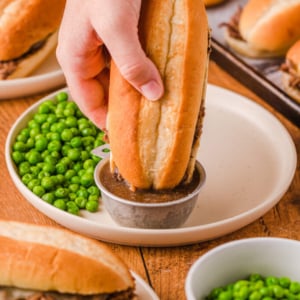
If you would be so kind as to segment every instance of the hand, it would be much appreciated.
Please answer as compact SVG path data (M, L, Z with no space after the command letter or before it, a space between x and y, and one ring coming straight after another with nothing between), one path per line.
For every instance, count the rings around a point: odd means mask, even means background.
M108 75L104 47L105 46L125 79L150 100L157 100L163 93L163 85L158 71L152 62L146 56L139 42L137 26L140 12L141 0L68 0L66 6L59 34L57 53L58 60L64 72L68 86L73 98L83 113L95 123L99 128L105 128L105 124L107 109L107 97Z

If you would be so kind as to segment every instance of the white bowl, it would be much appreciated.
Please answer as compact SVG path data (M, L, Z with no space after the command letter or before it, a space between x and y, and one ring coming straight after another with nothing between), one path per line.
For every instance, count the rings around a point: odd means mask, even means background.
M257 273L263 276L288 277L292 280L300 282L300 241L281 238L248 238L226 243L213 249L202 256L194 263L188 273L185 285L185 292L188 300L202 300L208 295L213 288L220 287L244 278L253 273Z

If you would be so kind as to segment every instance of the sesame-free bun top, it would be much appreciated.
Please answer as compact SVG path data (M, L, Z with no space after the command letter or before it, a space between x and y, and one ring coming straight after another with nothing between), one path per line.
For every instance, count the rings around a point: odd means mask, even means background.
M45 39L49 35L57 31L60 24L64 9L65 4L65 0L0 0L0 61L5 61L18 58L28 51L36 43Z
M251 49L258 51L280 54L285 54L289 47L297 41L300 37L300 0L250 0L243 9L240 20L239 29L242 36Z

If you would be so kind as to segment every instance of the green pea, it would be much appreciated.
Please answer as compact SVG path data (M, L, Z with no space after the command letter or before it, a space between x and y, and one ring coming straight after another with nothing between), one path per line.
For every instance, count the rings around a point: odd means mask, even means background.
M40 125L36 122L37 121L33 119L28 122L29 132L29 136L30 134L30 130L33 128L40 128Z
M94 195L98 197L100 196L100 192L98 188L96 187L98 186L92 185L88 188L88 192L90 195Z
M48 141L46 137L42 137L38 139L35 142L35 147L37 150L41 152L42 151L46 149L47 149L48 143Z
M287 277L282 277L280 278L279 279L279 285L284 288L289 288L290 284L291 284L291 280Z
M88 200L86 204L86 207L85 207L87 211L92 212L96 212L98 209L98 205L99 205L98 201L90 200Z
M52 190L55 186L55 179L54 181L53 177L45 177L41 179L41 186L46 190Z
M98 201L98 198L100 198L96 195L89 195L88 197L88 201Z
M19 166L19 173L21 176L26 174L30 172L30 168L31 166L29 162L27 161L23 161L25 162L21 162Z
M71 178L77 175L76 171L72 169L70 169L66 171L65 176L66 180L71 180Z
M28 138L27 136L26 138L26 136L22 134L18 134L16 138L16 141L19 141L24 143L25 144Z
M219 294L218 299L219 300L231 300L232 298L232 292L230 291L223 291Z
M71 141L72 137L73 139L73 134L71 130L67 128L65 130L64 128L62 132L61 133L61 139L64 141Z
M65 164L58 162L60 163L57 163L55 167L57 174L65 174L67 170L67 166Z
M56 170L55 166L54 164L46 163L46 161L42 169L43 171L50 174L54 174Z
M277 278L273 276L267 276L265 280L267 285L277 285L279 282L278 278Z
M27 173L23 175L21 179L22 181L25 185L28 185L29 181L31 181L34 177L34 175L30 173Z
M12 154L12 158L14 162L18 165L22 162L25 161L25 156L23 152L19 151L14 151Z
M282 298L283 294L284 296L284 291L282 287L278 285L273 285L275 286L272 286L273 293L276 298Z
M73 149L69 149L69 150L67 154L68 157L73 161L78 161L80 158L81 154L79 150L75 148Z
M34 186L32 192L33 190L33 193L40 197L44 194L45 194L45 189L41 186Z
M67 211L72 214L77 215L78 215L79 211L79 208L74 201L69 201L66 203L67 209Z
M51 152L55 151L59 151L60 150L62 146L60 141L58 140L53 140L51 141L50 141L47 147L47 149Z
M55 199L55 197L53 193L45 193L41 198L46 202L50 204L54 204L53 203Z
M25 152L27 149L27 145L22 141L18 141L14 143L13 148L14 151Z
M255 291L251 293L249 297L249 300L260 300L261 298L261 294L257 291Z
M66 210L66 205L65 201L61 199L58 199L54 201L53 204L54 206L62 210Z
M34 115L34 119L38 124L42 124L42 123L46 122L46 121L48 117L48 115L44 113L38 113Z
M58 102L63 102L68 100L68 94L65 92L61 92L57 94L56 97L56 98Z
M56 189L54 193L57 198L63 198L67 197L69 192L67 188L61 188L63 187Z
M83 188L81 188L77 190L76 195L79 197L88 198L89 194L87 190Z
M28 183L27 187L31 190L33 190L34 187L40 185L40 180L36 178L33 179L28 182Z
M49 151L48 154L45 156L44 161L46 163L51 165L55 165L58 161L58 160L57 158L52 156L53 155L49 155Z
M80 184L73 183L69 185L69 190L72 192L77 192L78 191L80 186L78 185Z
M83 197L76 197L74 201L75 201L76 205L80 208L85 208L85 207L87 203L87 199Z
M94 179L92 174L86 173L81 177L80 181L81 185L85 186L83 187L88 187L92 185L94 183Z
M30 137L34 138L39 134L40 134L41 131L39 127L35 127L31 129L30 130Z
M48 115L51 111L51 108L48 103L45 102L41 104L38 108L38 112L41 114L46 114L48 117Z
M76 184L80 184L80 177L78 176L73 176L70 181L72 182L70 183Z
M73 115L69 115L71 116L67 116L65 123L67 127L71 128L73 127L77 127L77 118ZM75 115L75 110L74 113Z
M292 281L290 284L289 289L291 293L295 294L300 293L300 283L298 282Z
M54 114L52 113L48 115L47 121L49 124L53 124L57 122L57 116Z

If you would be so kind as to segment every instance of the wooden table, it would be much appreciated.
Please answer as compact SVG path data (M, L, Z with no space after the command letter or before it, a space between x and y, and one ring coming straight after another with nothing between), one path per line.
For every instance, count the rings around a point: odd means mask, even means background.
M187 246L159 248L133 247L109 244L113 251L123 258L131 269L141 276L144 280L150 284L162 300L178 300L185 299L184 288L185 278L190 267L196 259L210 249L228 241L249 237L266 236L291 238L300 240L300 171L298 162L297 173L288 191L281 200L273 209L253 223L231 234L214 240ZM29 106L44 95L39 95L31 98L4 100L0 101L0 190L0 218L30 222L40 224L49 224L55 226L59 226L53 221L35 209L23 198L14 185L7 171L4 156L4 145L8 131L19 115ZM227 73L211 61L209 69L209 82L232 90L250 98L275 114L289 131L297 147L298 156L300 156L300 130L266 104L252 92L240 84Z

